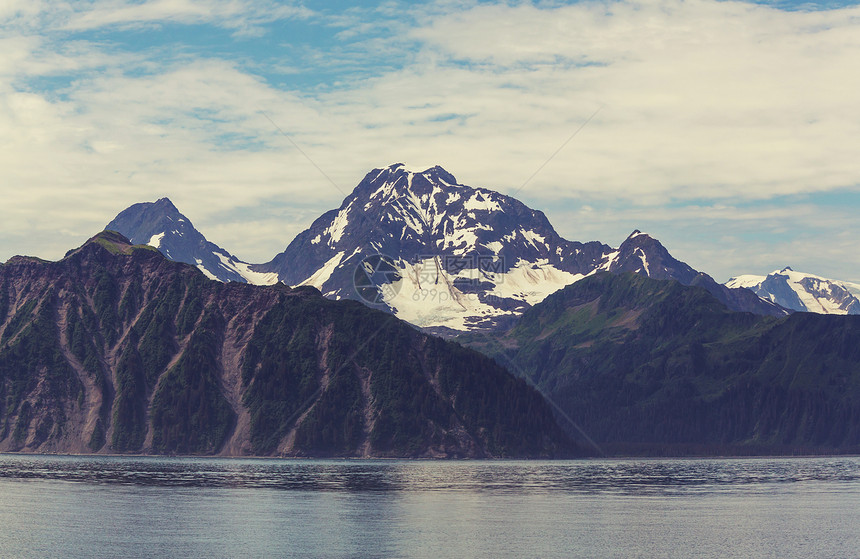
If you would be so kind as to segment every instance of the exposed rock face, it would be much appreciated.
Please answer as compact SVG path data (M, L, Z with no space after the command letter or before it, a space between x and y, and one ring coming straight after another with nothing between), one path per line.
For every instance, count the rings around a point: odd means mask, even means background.
M388 279L391 288L381 290L379 305L417 326L440 331L496 330L510 323L525 310L561 288L603 270L615 273L630 271L660 279L674 279L686 285L701 285L732 309L768 315L786 315L787 311L742 289L731 289L672 257L657 240L636 230L617 250L599 242L580 243L561 238L542 212L530 209L516 199L485 188L476 188L458 183L455 177L438 166L416 173L399 164L369 172L338 209L327 212L293 240L285 251L266 264L251 267L257 272L275 274L288 285L308 284L319 288L327 297L356 298L355 271L366 257L378 254L389 256L394 273Z
M768 300L792 310L822 314L860 314L860 299L857 299L858 285L824 278L806 273L793 271L789 266L765 276L744 275L730 279L725 285L735 288L747 288L763 299Z
M198 231L187 217L181 213L169 199L162 198L154 202L146 202L135 204L124 210L119 214L106 226L105 231L118 231L128 238L132 244L145 244L156 248L171 260L187 263L197 267L209 278L224 282L232 281L262 285L270 285L277 282L277 276L273 274L261 274L252 272L249 265L207 239Z
M731 289L672 257L657 240L636 230L617 250L597 241L582 243L560 237L543 213L529 208L517 199L488 189L460 184L454 176L438 165L417 173L399 164L370 171L338 208L325 213L290 243L284 251L266 264L247 264L205 239L167 199L134 205L121 213L107 226L138 242L154 245L170 258L195 265L214 280L269 284L279 281L291 286L306 285L318 288L328 298L361 300L426 330L446 334L477 330L498 331L508 326L527 309L563 287L603 270L615 273L630 271L660 279L674 279L686 285L701 285L730 308L759 314L784 315L786 310L743 289ZM374 278L364 277L366 267Z
M194 267L170 261L152 247L132 245L118 233L104 232L56 263L17 257L0 267L0 451L87 453L91 452L314 456L400 456L421 457L558 456L578 453L559 428L539 394L481 354L421 333L393 317L351 301L328 301L313 288L266 287L210 281Z

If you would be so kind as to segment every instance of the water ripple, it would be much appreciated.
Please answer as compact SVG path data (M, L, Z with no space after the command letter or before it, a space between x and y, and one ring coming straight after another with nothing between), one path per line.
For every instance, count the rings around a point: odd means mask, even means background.
M855 457L817 458L643 460L531 461L400 461L310 460L132 457L100 457L0 455L0 478L25 480L36 479L101 484L178 487L251 488L345 492L454 491L510 493L565 492L633 494L664 494L700 492L717 492L729 487L766 487L773 484L856 483L860 480L860 459Z

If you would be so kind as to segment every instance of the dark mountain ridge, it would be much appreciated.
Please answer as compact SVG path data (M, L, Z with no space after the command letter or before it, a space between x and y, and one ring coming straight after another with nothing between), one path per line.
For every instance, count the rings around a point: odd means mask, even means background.
M536 384L608 453L672 455L707 454L776 454L857 453L860 449L860 317L798 313L777 319L730 311L703 288L630 274L598 274L566 287L524 313L519 322L496 341L473 335L464 339Z
M0 268L0 451L86 453L91 452L299 456L514 457L563 456L580 453L559 428L539 394L481 354L421 333L391 316L352 301L329 301L313 288L265 287L210 281L194 267L168 260L153 247L133 245L119 233L103 232L55 263L16 256Z

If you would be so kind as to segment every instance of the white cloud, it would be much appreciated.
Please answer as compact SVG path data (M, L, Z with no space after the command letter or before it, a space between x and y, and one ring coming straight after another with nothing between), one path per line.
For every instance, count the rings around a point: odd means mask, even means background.
M739 2L668 1L646 3L586 3L543 11L529 5L480 7L441 19L416 33L447 60L460 60L469 65L458 72L488 74L484 81L498 87L503 81L517 87L507 95L508 114L520 130L530 124L558 140L599 102L606 107L566 156L571 162L554 164L536 185L567 179L581 189L618 192L638 196L712 196L717 189L725 196L763 196L860 184L860 162L847 147L860 131L860 75L850 69L860 67L860 8L823 12L785 12ZM529 138L548 154L552 145L534 135ZM488 111L505 115L491 96Z
M545 213L563 237L585 240L600 240L617 247L635 227L662 241L673 256L721 281L740 274L764 274L788 266L832 278L850 281L858 276L856 261L845 256L856 252L857 238L856 207L819 206L807 200L788 203L782 201L758 202L750 205L729 203L708 205L689 204L678 207L637 207L621 203L604 205L596 209L585 203L575 210L544 200L533 202L533 206L548 208Z
M0 129L0 180L7 218L0 232L0 261L17 251L57 258L131 203L169 195L206 235L246 260L267 261L318 214L337 205L370 168L400 161L437 161L466 183L515 192L599 106L602 110L519 194L547 212L561 233L572 239L620 240L636 226L637 214L665 226L666 244L681 243L696 219L711 229L700 245L721 271L752 261L718 256L717 239L730 239L738 210L734 202L860 186L860 163L854 147L860 132L860 8L790 13L746 3L709 1L588 2L539 8L527 3L491 5L440 1L406 18L399 3L313 23L341 28L340 44L295 46L305 60L278 59L276 65L291 69L287 85L276 86L259 74L269 62L201 58L185 52L169 58L163 49L125 51L87 39L79 30L120 29L157 23L207 24L242 33L260 32L267 21L314 15L297 5L245 0L166 0L139 3L101 0L59 5L54 15L31 10L31 3L3 4L0 22L16 22L0 35ZM291 78L315 64L344 71L337 84L290 89ZM579 196L596 209L567 223L566 203ZM31 84L34 78L66 76L68 84L52 89ZM751 232L774 216L746 212L744 222ZM291 139L335 182L336 189L292 146ZM633 209L615 214L599 210L614 199ZM691 207L696 200L719 200L727 209ZM828 216L819 208L802 223L810 227ZM348 72L350 66L376 69L368 78ZM265 111L290 138L283 137L260 112ZM844 227L856 240L858 225L845 221ZM64 30L74 29L75 43L63 39ZM266 213L269 206L297 209ZM275 42L290 43L290 36L274 36ZM689 262L708 271L708 262ZM789 256L796 247L780 246Z
M131 2L127 0L98 0L82 8L76 7L68 17L63 29L79 31L115 26L130 28L156 23L202 24L208 23L252 34L256 26L278 20L296 17L304 18L310 16L312 11L292 3L269 1L237 0L151 0L143 2Z

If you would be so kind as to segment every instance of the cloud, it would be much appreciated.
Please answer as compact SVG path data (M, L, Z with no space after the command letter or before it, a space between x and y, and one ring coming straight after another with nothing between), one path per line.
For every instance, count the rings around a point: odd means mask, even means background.
M759 197L860 184L860 162L845 148L860 130L860 109L855 101L860 90L860 77L849 69L860 65L860 8L821 12L786 12L745 3L671 0L641 4L632 2L588 3L543 10L530 5L484 6L443 18L414 33L454 72L483 75L495 95L504 80L512 87L504 101L521 127L527 123L557 141L598 103L606 107L572 150L566 152L572 163L554 165L557 174L544 174L542 185L567 176L579 188L650 197L755 196ZM538 144L549 154L551 143ZM491 105L488 111L502 112Z
M762 202L692 203L669 207L641 207L618 201L613 203L601 202L599 206L578 202L576 209L569 209L569 204L552 204L542 199L532 205L545 208L547 216L562 236L586 241L597 239L617 247L634 228L644 231L661 241L675 257L711 275L719 281L726 281L729 277L746 273L763 274L788 266L828 277L850 281L860 275L854 260L845 256L856 252L857 234L856 205L837 206L821 203L809 197L796 200L775 200Z
M99 0L81 8L73 9L63 27L65 30L82 31L108 27L135 28L155 23L169 23L190 25L211 24L245 33L256 34L260 32L256 29L259 25L278 20L297 17L305 18L311 15L311 11L299 5L284 2L241 0L151 0L143 2L130 2L126 0Z
M765 225L780 219L800 219L810 232L804 246L827 242L836 232L814 227L834 211L786 201L798 194L859 188L860 163L853 148L860 133L860 8L788 12L761 5L706 0L559 4L435 2L413 7L391 2L376 8L317 13L295 4L245 0L165 0L141 3L101 0L85 3L57 3L53 13L38 3L5 4L1 9L0 112L0 178L8 219L0 232L0 261L17 251L56 258L131 203L169 195L206 235L248 261L267 261L324 210L335 207L369 169L399 161L443 164L463 182L513 193L543 167L518 195L531 206L544 209L565 237L619 242L645 220L671 249L693 250L689 237L696 224L705 229L696 242L721 271L755 262L720 254L719 246L767 247L816 262L812 251L776 241ZM159 24L214 27L253 42L253 34L266 34L267 57L230 53L230 44L216 52L181 49L182 35L170 35L176 49L158 43ZM271 22L299 21L325 40L300 42ZM149 33L153 46L133 48L120 42L128 30ZM743 210L746 202L771 200L770 212ZM597 115L548 163L547 159L599 108ZM859 226L843 219L844 239L857 238ZM583 202L595 209L587 215L575 211ZM302 151L338 185L320 174ZM736 235L739 220L750 234ZM99 32L112 30L110 43ZM708 262L690 262L709 271Z

